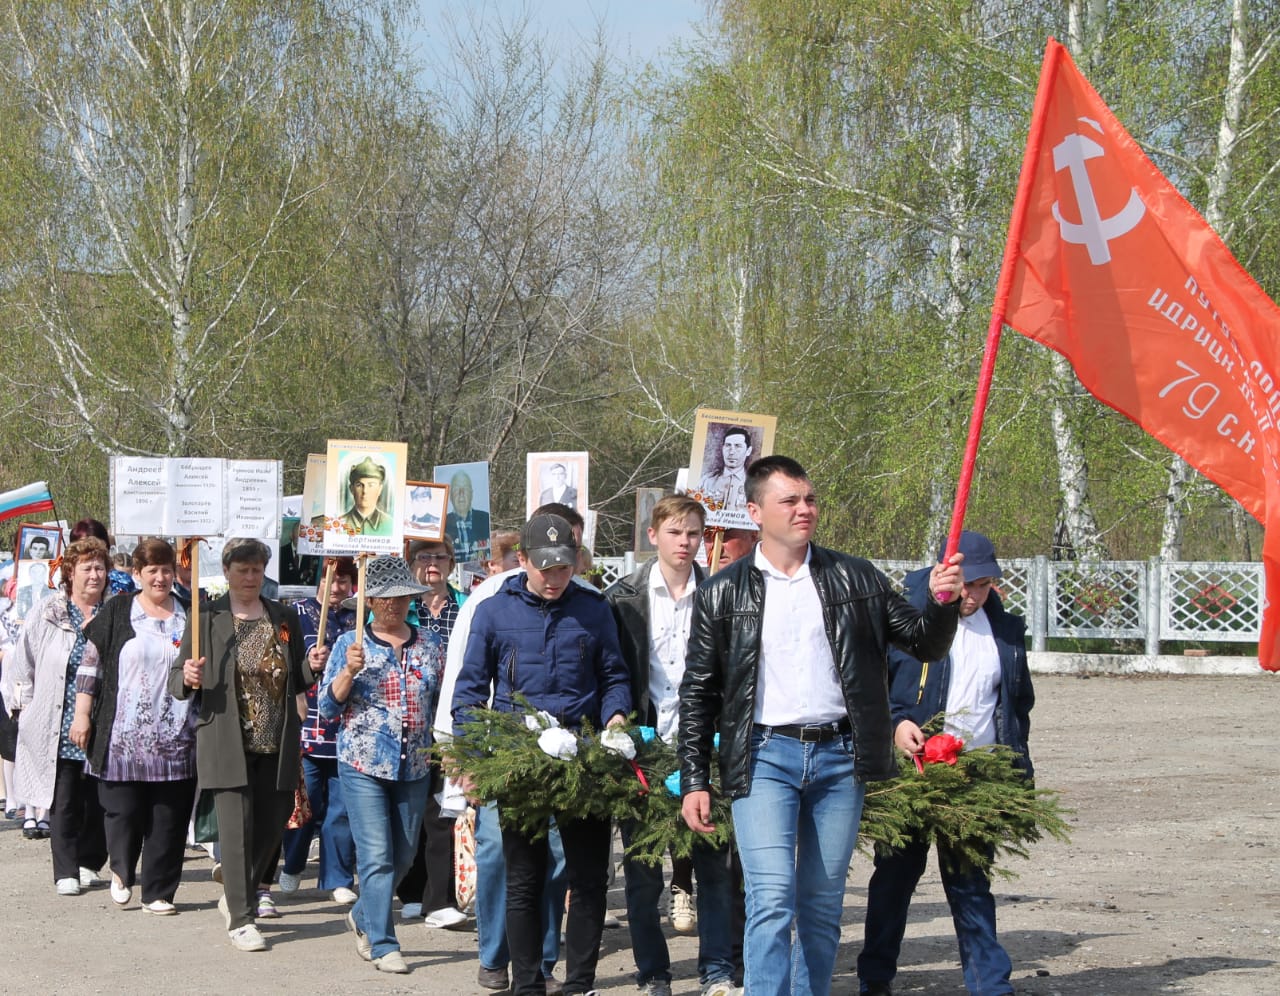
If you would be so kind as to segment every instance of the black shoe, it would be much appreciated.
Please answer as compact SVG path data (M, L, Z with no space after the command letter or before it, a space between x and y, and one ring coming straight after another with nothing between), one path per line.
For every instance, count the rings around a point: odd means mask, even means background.
M886 982L867 982L861 989L861 996L892 996L892 989L890 984Z
M486 968L481 966L478 971L478 984L483 988L495 991L506 991L509 987L509 980L508 971L505 967L501 968Z

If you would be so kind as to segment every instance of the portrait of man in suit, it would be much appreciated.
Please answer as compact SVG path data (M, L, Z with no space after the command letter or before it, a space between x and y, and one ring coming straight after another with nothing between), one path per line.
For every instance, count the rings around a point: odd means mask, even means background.
M544 480L550 478L550 485L543 488L540 493L539 504L546 504L554 502L563 504L579 512L577 504L578 493L576 487L568 483L568 471L564 463L557 462L550 465L544 474Z
M488 511L473 507L475 491L470 475L464 470L457 470L449 480L449 497L450 510L446 518L446 532L453 539L457 561L462 562L479 559L488 546L490 531L490 519Z

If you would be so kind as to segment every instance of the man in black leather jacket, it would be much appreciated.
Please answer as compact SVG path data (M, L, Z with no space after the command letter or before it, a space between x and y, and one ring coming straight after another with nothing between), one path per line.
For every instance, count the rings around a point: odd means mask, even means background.
M887 686L887 656L890 643L926 659L946 653L956 630L962 555L934 569L928 585L933 596L923 610L912 607L870 563L812 544L818 518L817 500L805 470L791 458L772 456L754 462L747 476L748 512L760 528L761 541L755 552L699 586L695 596L681 697L679 740L684 819L694 831L709 831L712 741L720 732L720 790L733 800L734 825L746 883L745 987L752 996L829 993L837 947L846 876L860 821L865 782L896 775Z

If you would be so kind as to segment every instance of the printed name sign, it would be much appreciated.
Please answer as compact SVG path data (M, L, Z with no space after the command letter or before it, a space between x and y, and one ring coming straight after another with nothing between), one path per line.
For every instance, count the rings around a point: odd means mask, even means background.
M275 539L279 536L283 475L279 460L225 460L217 458L184 458L142 457L116 455L110 458L111 523L115 534L186 536L230 536Z

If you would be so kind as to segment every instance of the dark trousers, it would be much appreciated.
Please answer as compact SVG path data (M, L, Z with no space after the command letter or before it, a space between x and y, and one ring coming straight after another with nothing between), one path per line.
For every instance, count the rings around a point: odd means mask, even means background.
M278 857L284 827L293 809L294 801L292 788L283 791L276 788L279 759L277 755L246 754L248 785L238 787L214 789L225 899L230 915L229 929L233 930L254 921L257 885L266 879Z
M571 893L565 928L566 975L563 992L568 996L593 990L606 906L611 852L611 827L608 820L597 819L558 821L564 849L567 885ZM507 889L506 931L512 966L512 990L515 996L543 996L546 982L542 973L543 922L541 912L548 860L548 842L545 836L535 842L521 831L502 829Z
M967 990L976 996L998 996L1014 993L1010 981L1012 963L997 938L995 905L988 876L973 868L963 868L945 848L938 847L939 869L959 944L963 975ZM875 869L869 883L864 934L864 946L857 960L857 971L862 989L870 982L890 982L894 978L913 892L926 867L929 844L916 840L891 853L875 857Z
M84 773L84 762L59 758L57 762L53 798L50 815L51 851L54 879L75 878L78 882L80 866L98 871L106 862L108 854L104 828L103 812L98 798L97 779Z
M414 863L397 886L397 895L403 903L421 902L424 915L455 904L453 865L453 839L456 817L441 817L439 802L435 794L443 780L433 780L432 791L428 796Z
M188 821L195 799L196 778L165 781L98 781L98 794L105 818L105 831L111 871L130 889L138 881L141 886L141 901L146 905L158 899L172 902L181 879ZM141 857L141 877L136 876Z

